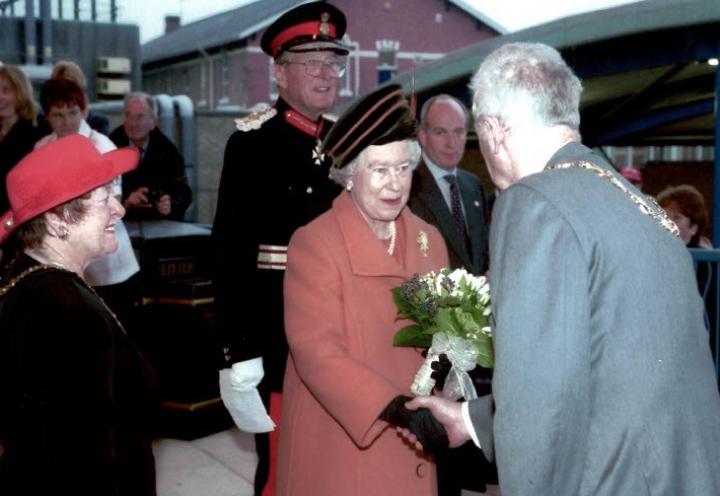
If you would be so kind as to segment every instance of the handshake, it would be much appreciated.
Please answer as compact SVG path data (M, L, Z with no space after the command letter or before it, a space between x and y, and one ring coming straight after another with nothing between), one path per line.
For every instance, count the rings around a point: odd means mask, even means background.
M384 409L379 418L399 428L404 429L415 436L417 443L421 444L426 453L435 453L450 446L447 431L428 408L420 408L411 411L404 404L413 399L409 396L397 395ZM451 365L445 354L441 354L437 361L433 361L431 365L433 370L431 377L436 380L436 387L441 390L446 377L450 369Z
M388 404L381 414L379 418L397 427L405 429L415 436L417 443L421 444L425 452L430 453L436 453L441 450L449 447L449 441L447 433L444 427L433 415L431 411L426 408L420 408L416 410L411 410L406 407L405 403L413 399L408 396L398 395Z

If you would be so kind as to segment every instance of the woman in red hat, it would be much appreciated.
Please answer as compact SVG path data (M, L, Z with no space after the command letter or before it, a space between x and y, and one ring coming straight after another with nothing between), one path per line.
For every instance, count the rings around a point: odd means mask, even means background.
M83 279L84 268L94 259L114 252L118 245L114 227L125 211L112 193L112 179L136 167L138 154L129 148L101 155L87 138L76 135L62 138L26 156L7 176L10 209L0 217L0 244L13 237L22 250L0 279L0 470L0 495L70 493L76 495L155 495L154 463L150 441L144 427L152 400L153 373L129 339L116 317Z

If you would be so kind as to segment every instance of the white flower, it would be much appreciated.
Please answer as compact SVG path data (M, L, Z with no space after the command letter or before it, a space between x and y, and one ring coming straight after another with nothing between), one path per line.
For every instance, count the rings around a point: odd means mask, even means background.
M465 270L465 269L456 269L447 276L455 283L455 287L460 285L460 282L464 277L467 281L468 279L474 277Z

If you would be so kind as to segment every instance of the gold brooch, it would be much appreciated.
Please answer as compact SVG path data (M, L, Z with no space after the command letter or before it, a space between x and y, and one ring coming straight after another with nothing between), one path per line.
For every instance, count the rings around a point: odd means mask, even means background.
M321 34L325 36L328 36L330 31L330 27L328 23L330 17L329 13L325 12L326 13L322 13L320 18L321 20L319 28L320 35Z
M427 233L424 231L420 231L418 235L417 240L421 252L424 257L427 257L427 253L429 249L429 243Z

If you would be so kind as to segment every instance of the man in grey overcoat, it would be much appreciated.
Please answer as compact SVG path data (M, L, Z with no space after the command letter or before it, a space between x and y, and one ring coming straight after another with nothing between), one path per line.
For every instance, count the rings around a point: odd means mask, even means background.
M720 494L720 401L692 261L673 224L653 201L644 196L600 157L580 143L578 110L581 84L556 50L542 44L516 43L503 46L487 57L473 78L474 115L481 150L495 185L502 191L496 203L490 237L490 277L495 321L494 338L496 365L492 388L495 397L494 442L502 495L591 495L614 496L672 495L712 496ZM474 436L476 402L461 405L433 398L419 398L407 407L428 406L446 427L452 446Z

